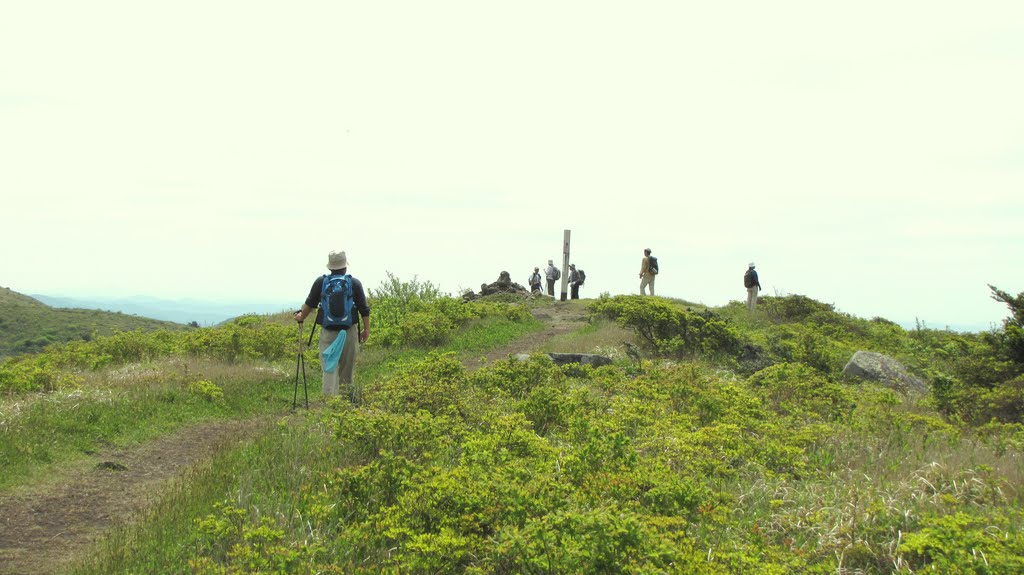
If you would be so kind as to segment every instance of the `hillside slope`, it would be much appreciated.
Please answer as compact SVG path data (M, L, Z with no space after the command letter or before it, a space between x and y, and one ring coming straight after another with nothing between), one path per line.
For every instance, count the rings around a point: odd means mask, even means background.
M90 339L95 335L109 335L117 331L152 330L161 329L180 330L189 329L186 325L106 311L77 309L55 309L32 298L9 289L0 287L0 357L22 353L38 351L50 344L82 339Z

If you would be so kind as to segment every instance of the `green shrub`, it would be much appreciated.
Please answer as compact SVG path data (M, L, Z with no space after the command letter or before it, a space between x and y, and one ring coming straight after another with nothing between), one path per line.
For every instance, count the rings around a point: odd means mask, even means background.
M224 393L221 387L211 381L201 380L187 384L186 389L187 392L202 398L207 401L214 402L224 399Z
M431 310L417 311L406 314L397 325L385 327L379 331L379 341L386 347L395 347L405 345L424 347L433 347L445 343L456 325L447 317L437 310Z
M1024 372L1024 291L1014 296L989 284L993 299L1006 304L1011 314L1003 323L1003 331L993 334L993 341L999 348L1008 360L1014 363L1019 373Z
M796 416L827 421L842 418L853 409L853 393L843 386L830 382L814 369L799 363L783 363L771 366L752 375L748 380L752 388L761 395L772 410L784 416Z
M999 515L976 516L961 511L950 515L925 517L915 531L906 533L900 546L897 564L899 573L914 573L926 570L933 573L972 574L978 575L1024 573L1024 532L1011 527L1007 517Z
M364 398L369 406L384 409L394 413L402 413L413 414L421 410L436 416L443 415L457 416L464 411L468 385L464 367L455 357L454 353L431 352L425 359L399 374L368 386L364 393Z
M590 309L615 320L622 325L633 329L649 347L664 355L679 357L702 355L717 356L727 356L737 354L742 344L739 333L723 319L710 310L698 311L680 309L663 299L639 296L619 296L612 298L600 298L591 304Z
M803 321L813 316L817 317L819 321L828 316L836 314L834 305L823 303L802 295L789 295L782 297L764 296L760 298L759 309L774 322L781 323L787 323Z
M529 395L533 389L548 383L560 384L565 378L563 374L554 364L546 354L536 354L531 356L528 361L521 361L515 358L510 358L496 362L484 368L478 370L470 376L471 384L490 394L500 393L517 400L522 399Z
M436 347L447 343L455 330L474 318L491 317L502 317L516 322L525 321L533 317L525 306L490 302L465 302L449 297L435 297L428 301L414 300L405 305L401 311L394 311L390 320L380 325L375 323L378 336L374 338L386 347L410 346L423 347Z

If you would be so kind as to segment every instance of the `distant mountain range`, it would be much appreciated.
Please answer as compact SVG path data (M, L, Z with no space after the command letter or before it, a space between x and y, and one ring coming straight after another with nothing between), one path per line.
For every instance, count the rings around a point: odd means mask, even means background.
M72 308L110 311L184 324L195 322L200 326L210 326L241 315L278 313L295 307L294 301L290 303L278 302L241 302L227 303L192 299L168 300L144 296L137 296L121 298L82 298L33 294L31 297L49 306L56 308Z

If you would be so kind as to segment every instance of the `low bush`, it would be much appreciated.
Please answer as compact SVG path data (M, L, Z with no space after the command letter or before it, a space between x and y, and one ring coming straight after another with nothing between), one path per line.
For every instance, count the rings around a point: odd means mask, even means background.
M622 325L633 329L648 347L660 354L676 357L692 357L696 356L727 357L736 354L743 344L738 332L723 319L710 310L696 311L680 308L663 299L639 296L617 296L613 298L600 297L590 305L591 311L614 319Z

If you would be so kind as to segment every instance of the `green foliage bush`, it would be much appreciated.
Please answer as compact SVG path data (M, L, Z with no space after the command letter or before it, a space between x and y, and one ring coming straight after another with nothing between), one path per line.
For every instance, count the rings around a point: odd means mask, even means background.
M801 322L813 317L817 317L819 321L836 313L833 305L820 302L802 295L789 295L784 297L762 296L759 300L758 309L774 322L783 323Z
M432 352L427 358L399 374L368 386L364 393L364 400L368 406L378 408L395 413L414 414L422 410L436 416L444 415L455 416L466 413L464 403L467 397L468 385L465 369L452 353L444 353Z
M213 382L205 380L200 380L188 384L186 388L187 392L202 398L207 401L214 402L224 399L224 392L222 388Z
M648 346L660 354L677 357L687 357L700 355L727 356L735 354L742 344L739 333L723 319L710 310L696 311L681 309L664 299L630 295L611 298L599 298L589 306L593 312L602 314L635 331Z
M472 320L485 317L500 317L517 322L525 322L532 318L532 314L524 305L490 302L466 302L448 297L440 297L426 304L408 306L405 311L397 315L395 323L374 327L377 334L376 340L386 347L412 346L429 348L444 345L456 330Z
M917 529L906 534L899 548L896 573L915 573L925 571L937 573L989 575L999 573L1024 573L1024 531L1011 527L1011 520L1005 515L978 516L972 513L958 512L950 515L930 516L922 519ZM1019 514L1015 517L1013 523L1020 523Z
M96 370L101 368L143 362L173 356L183 356L237 362L257 360L276 361L293 355L297 347L297 333L294 326L288 327L270 322L265 318L257 316L244 316L221 326L184 331L122 332L94 338L90 341L74 341L62 344L54 344L39 354L11 357L0 362L0 392L46 391L65 387L76 379L68 373L77 370Z
M820 373L809 367L801 364L781 363L757 372L747 381L768 403L772 410L784 416L797 416L827 421L841 418L847 415L853 408L853 395L849 389L826 380Z

